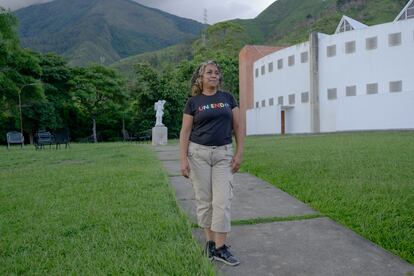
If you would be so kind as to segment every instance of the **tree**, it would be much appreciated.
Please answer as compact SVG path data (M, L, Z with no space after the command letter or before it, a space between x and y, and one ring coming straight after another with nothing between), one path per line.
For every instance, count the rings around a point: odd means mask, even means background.
M195 66L193 62L184 61L175 67L169 66L165 67L162 72L158 72L147 64L138 64L136 67L137 80L136 85L133 90L134 105L136 112L134 124L137 131L145 131L154 126L155 118L154 103L161 99L166 101L164 108L164 112L163 123L169 128L169 137L177 137L181 126L181 120L183 109L187 99L190 95L190 79Z
M73 73L74 73L73 79L70 81L72 97L77 111L87 116L92 122L92 134L94 142L97 142L97 118L102 117L111 113L111 117L115 116L112 112L116 111L117 116L121 117L122 112L121 108L126 100L126 96L124 86L124 81L111 69L98 65L94 65L87 68L76 68Z
M3 141L4 133L13 128L18 129L19 119L19 94L23 95L25 111L23 114L23 122L28 119L27 115L32 107L29 103L36 100L40 100L44 98L43 89L41 85L33 86L27 86L27 84L36 83L40 83L41 70L38 59L31 51L23 49L20 46L16 31L17 21L16 17L12 14L0 8L0 111L0 126L1 138ZM31 133L31 129L25 123L24 130Z

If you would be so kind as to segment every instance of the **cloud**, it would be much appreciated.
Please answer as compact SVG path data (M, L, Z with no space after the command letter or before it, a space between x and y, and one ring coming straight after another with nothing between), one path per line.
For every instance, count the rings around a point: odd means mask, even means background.
M208 24L213 24L222 21L238 18L252 18L258 15L263 10L276 0L258 0L254 1L248 0L201 0L197 1L189 0L135 0L135 1L144 5L160 9L173 14L203 22L204 9L207 9Z
M0 0L0 5L1 7L13 10L15 10L31 5L35 4L39 4L54 1L52 0Z
M212 24L222 21L238 18L253 18L276 0L257 0L253 1L249 0L200 0L196 1L192 0L133 0L143 5L159 9L175 15L196 20L200 22L204 22L204 9L207 9L207 23ZM0 6L14 10L31 5L36 4L49 2L54 0L0 0Z

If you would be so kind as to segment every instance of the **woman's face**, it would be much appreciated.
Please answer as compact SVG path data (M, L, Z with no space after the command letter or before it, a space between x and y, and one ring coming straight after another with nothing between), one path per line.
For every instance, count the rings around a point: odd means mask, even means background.
M219 70L218 69L216 65L212 64L207 64L204 70L204 72L202 76L203 88L217 88L219 84L220 78Z

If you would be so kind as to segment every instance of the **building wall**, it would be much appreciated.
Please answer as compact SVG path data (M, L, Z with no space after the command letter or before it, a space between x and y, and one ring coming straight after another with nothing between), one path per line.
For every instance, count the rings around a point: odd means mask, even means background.
M246 117L246 135L267 134L271 134L280 133L280 107L276 106L270 107L257 109L253 109L247 110ZM262 123L265 119L266 123Z
M253 63L260 58L274 52L284 48L284 47L261 46L257 46L247 45L240 51L239 56L239 103L242 117L241 122L245 127L246 123L246 110L253 108Z
M257 60L253 66L253 87L254 91L253 104L253 108L247 111L247 134L261 134L280 133L281 125L280 111L286 107L285 114L285 129L286 133L302 133L310 131L309 107L309 102L305 103L301 103L301 93L305 92L309 93L309 42L304 42L275 52ZM289 104L289 95L295 95L295 104ZM301 62L301 53L307 53L307 61ZM275 108L278 104L278 97L283 97L283 104ZM294 64L290 66L288 58L294 56ZM278 60L283 60L283 67L278 69ZM269 72L269 64L273 63L273 71ZM273 98L273 106L269 103ZM262 101L265 102L263 107Z
M319 50L318 49L320 132L326 132L353 130L386 129L395 129L414 128L414 19L408 19L369 27L362 29L332 35L318 34ZM300 53L310 50L308 42L286 48L261 58L254 63L253 70L254 107L246 111L247 129L247 134L263 134L280 133L280 111L285 110L286 133L304 133L311 132L309 102L301 103L301 93L309 91L310 81L310 73L309 54L307 63L300 63ZM389 34L401 33L401 43L395 46L389 46ZM366 39L376 37L377 41L377 48L368 50L366 46ZM390 92L390 82L400 82L402 86L400 92ZM346 43L355 41L355 51L346 53ZM327 57L328 47L335 45L336 50L335 56ZM328 99L328 89L336 89L336 99ZM289 105L287 97L291 94L295 94L295 104ZM367 87L368 83L371 89L377 85L377 93L367 94ZM294 66L288 66L288 56L295 56L295 62ZM283 69L277 69L277 63L278 59L283 59ZM278 96L283 96L284 101L282 105L277 105ZM346 96L346 87L351 87L347 90L351 95L355 86L355 96ZM269 72L267 65L273 61L273 72ZM270 106L268 101L274 98L274 106ZM262 75L262 66L266 67ZM256 68L259 72L256 78ZM265 105L261 106L264 99Z
M377 25L358 30L336 34L331 36L319 34L319 71L321 132L352 130L375 129L414 128L414 24L414 20L406 20ZM389 46L389 34L401 33L401 44L396 46ZM389 84L393 81L402 81L402 91L391 93ZM377 37L377 48L366 50L366 38ZM337 100L328 100L326 91L330 88L337 88ZM355 41L355 53L345 53L345 43ZM367 94L367 84L377 84L378 94ZM346 86L356 86L356 96L346 96ZM336 46L336 56L327 57L327 46Z

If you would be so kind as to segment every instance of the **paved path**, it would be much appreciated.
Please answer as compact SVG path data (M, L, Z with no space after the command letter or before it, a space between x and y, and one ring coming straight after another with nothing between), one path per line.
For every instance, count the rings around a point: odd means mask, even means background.
M218 274L227 275L330 275L382 275L386 276L395 275L414 276L414 266L395 256L357 234L326 217L321 216L305 204L267 183L247 173L237 173L235 177L234 196L232 204L232 221L274 217L281 218L295 216L297 220L233 226L227 244L231 245L232 252L240 259L241 263L238 267L230 267L221 263L214 262ZM195 205L193 192L190 182L180 175L179 153L178 146L164 146L154 148L168 173L171 185L175 188L177 201L190 220L195 221ZM194 229L193 234L203 246L205 241L201 229Z

